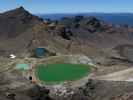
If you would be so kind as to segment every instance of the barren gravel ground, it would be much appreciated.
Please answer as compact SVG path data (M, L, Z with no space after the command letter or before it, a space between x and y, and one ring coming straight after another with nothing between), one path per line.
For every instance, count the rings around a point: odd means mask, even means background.
M95 79L101 80L112 81L133 81L133 68L129 68L121 71L119 71L105 75L100 76L96 76Z

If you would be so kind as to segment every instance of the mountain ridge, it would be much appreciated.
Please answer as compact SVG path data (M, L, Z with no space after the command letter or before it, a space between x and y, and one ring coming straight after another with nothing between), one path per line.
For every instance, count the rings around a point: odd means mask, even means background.
M119 24L123 25L126 24L130 26L133 26L133 13L75 13L73 14L69 13L71 14L67 13L59 13L55 14L34 14L37 15L45 19L45 18L49 19L47 18L54 20L58 20L62 18L68 16L66 17L78 16L76 15L89 16L94 16L101 20L105 20L103 21L114 24Z
M40 18L31 14L24 9L24 8L21 7L4 13L0 15L0 33L1 37L0 44L0 48L1 54L5 54L2 52L6 52L7 54L20 52L18 53L25 53L25 52L29 53L37 47L44 47L49 49L57 53L70 54L83 54L91 57L96 57L100 56L104 57L108 56L112 56L112 53L111 55L107 53L109 48L112 51L110 52L114 51L113 47L114 48L120 45L126 45L124 44L132 45L133 40L132 35L133 31L132 27L123 26L110 24L100 20L95 17L78 16L72 17L65 17L64 19L57 21L52 21L44 20L44 21Z

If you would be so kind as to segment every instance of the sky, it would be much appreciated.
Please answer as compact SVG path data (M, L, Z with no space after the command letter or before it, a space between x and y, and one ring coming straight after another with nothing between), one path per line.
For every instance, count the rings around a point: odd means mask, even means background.
M0 0L0 13L8 10L18 8L16 7L22 6L26 9L32 13L37 14L57 13L78 13L95 12L114 13L120 13L124 12L124 13L128 12L129 13L133 13L133 0Z

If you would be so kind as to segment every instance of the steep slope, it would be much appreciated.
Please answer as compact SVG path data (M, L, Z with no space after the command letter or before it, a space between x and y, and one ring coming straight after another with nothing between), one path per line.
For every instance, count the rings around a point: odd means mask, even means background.
M78 16L70 18L65 18L59 21L45 21L33 15L28 12L22 7L16 9L0 14L0 51L1 65L2 65L1 69L5 68L2 64L7 64L10 62L7 60L15 61L11 67L13 68L16 63L22 62L31 63L38 60L41 61L40 59L24 59L23 57L19 59L20 56L16 56L19 58L14 60L5 58L1 56L8 56L12 53L16 55L17 54L26 54L32 53L31 51L37 47L44 47L59 54L79 54L77 55L83 54L88 56L98 65L93 75L97 75L114 72L114 71L128 68L132 66L133 56L133 52L132 54L133 48L133 27L127 27L111 25L102 21L101 21L94 17L88 17ZM132 94L132 88L133 84L128 82L117 82L99 81L95 81L89 80L85 87L80 87L82 88L77 89L77 93L69 100L81 100L81 99L85 100L90 98L92 100L118 100L120 94L122 98L125 97L125 94L130 93ZM3 100L8 92L18 91L14 93L19 97L23 97L24 99L29 98L29 100L34 99L40 99L46 96L43 91L37 88L37 91L33 89L28 95L26 91L28 91L31 83L28 81L28 83L24 84L27 80L19 77L22 75L17 74L14 70L10 72L6 71L4 74L0 74L1 79L3 80L1 84L0 94L0 98ZM20 83L20 88L18 87L15 91L12 87L12 85L16 87L17 85L13 83ZM6 88L2 85L6 86ZM8 90L5 92L6 89ZM47 93L48 95L48 90ZM130 99L130 94L129 97ZM61 98L63 97L58 97Z
M131 35L132 34L132 30L129 31L129 29L133 29L131 28L125 27L112 25L99 20L94 17L89 17L77 16L75 17L69 18L65 18L60 21L60 24L63 24L65 26L65 30L68 31L65 33L71 33L73 36L82 40L86 40L94 43L98 43L101 42L101 46L111 46L115 44L117 45L117 43L122 44L127 42L127 44L131 42L133 39Z
M61 20L57 21L44 21L40 18L31 14L22 7L0 14L0 54L2 55L5 53L9 54L10 53L17 53L15 52L23 53L28 52L28 51L40 46L45 47L52 51L59 53L68 54L68 53L77 54L84 54L88 56L97 58L100 57L117 57L121 56L118 51L114 48L120 45L132 45L133 39L133 28L131 27L126 27L118 25L112 25L99 20L97 18L93 17L76 16L74 17L66 17Z
M26 49L24 48L32 38L33 37L33 33L35 32L31 31L28 31L31 29L36 25L44 22L43 21L41 18L40 18L31 14L22 7L20 7L18 8L13 10L0 14L0 54L9 53L8 51L10 51L10 53L13 53L19 51L21 48L23 52L23 49Z
M82 53L90 55L93 51L95 55L99 49L103 51L105 50L107 53L108 56L109 52L110 51L107 51L119 45L124 44L128 44L132 45L133 39L132 35L133 31L133 29L130 27L125 27L118 25L117 26L109 24L99 20L94 17L89 17L78 16L74 17L66 17L61 20L57 22L56 23L55 28L56 29L52 30L52 34L53 34L60 37L66 41L66 48L69 49L69 52L78 53Z
M32 15L22 7L21 7L19 8L18 8L14 10L9 11L2 14L0 14L0 32L1 38L6 37L10 38L15 37L28 29L28 28L33 26L33 25L42 21L43 20L37 17Z

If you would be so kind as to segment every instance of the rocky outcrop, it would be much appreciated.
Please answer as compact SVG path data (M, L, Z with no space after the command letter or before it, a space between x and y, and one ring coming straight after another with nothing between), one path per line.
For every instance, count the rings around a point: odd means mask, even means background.
M30 26L36 25L34 24L39 23L43 20L42 19L36 16L34 16L27 11L22 7L20 7L18 8L13 10L0 14L0 37L3 38L13 38L21 34L27 30L28 29L32 27Z

